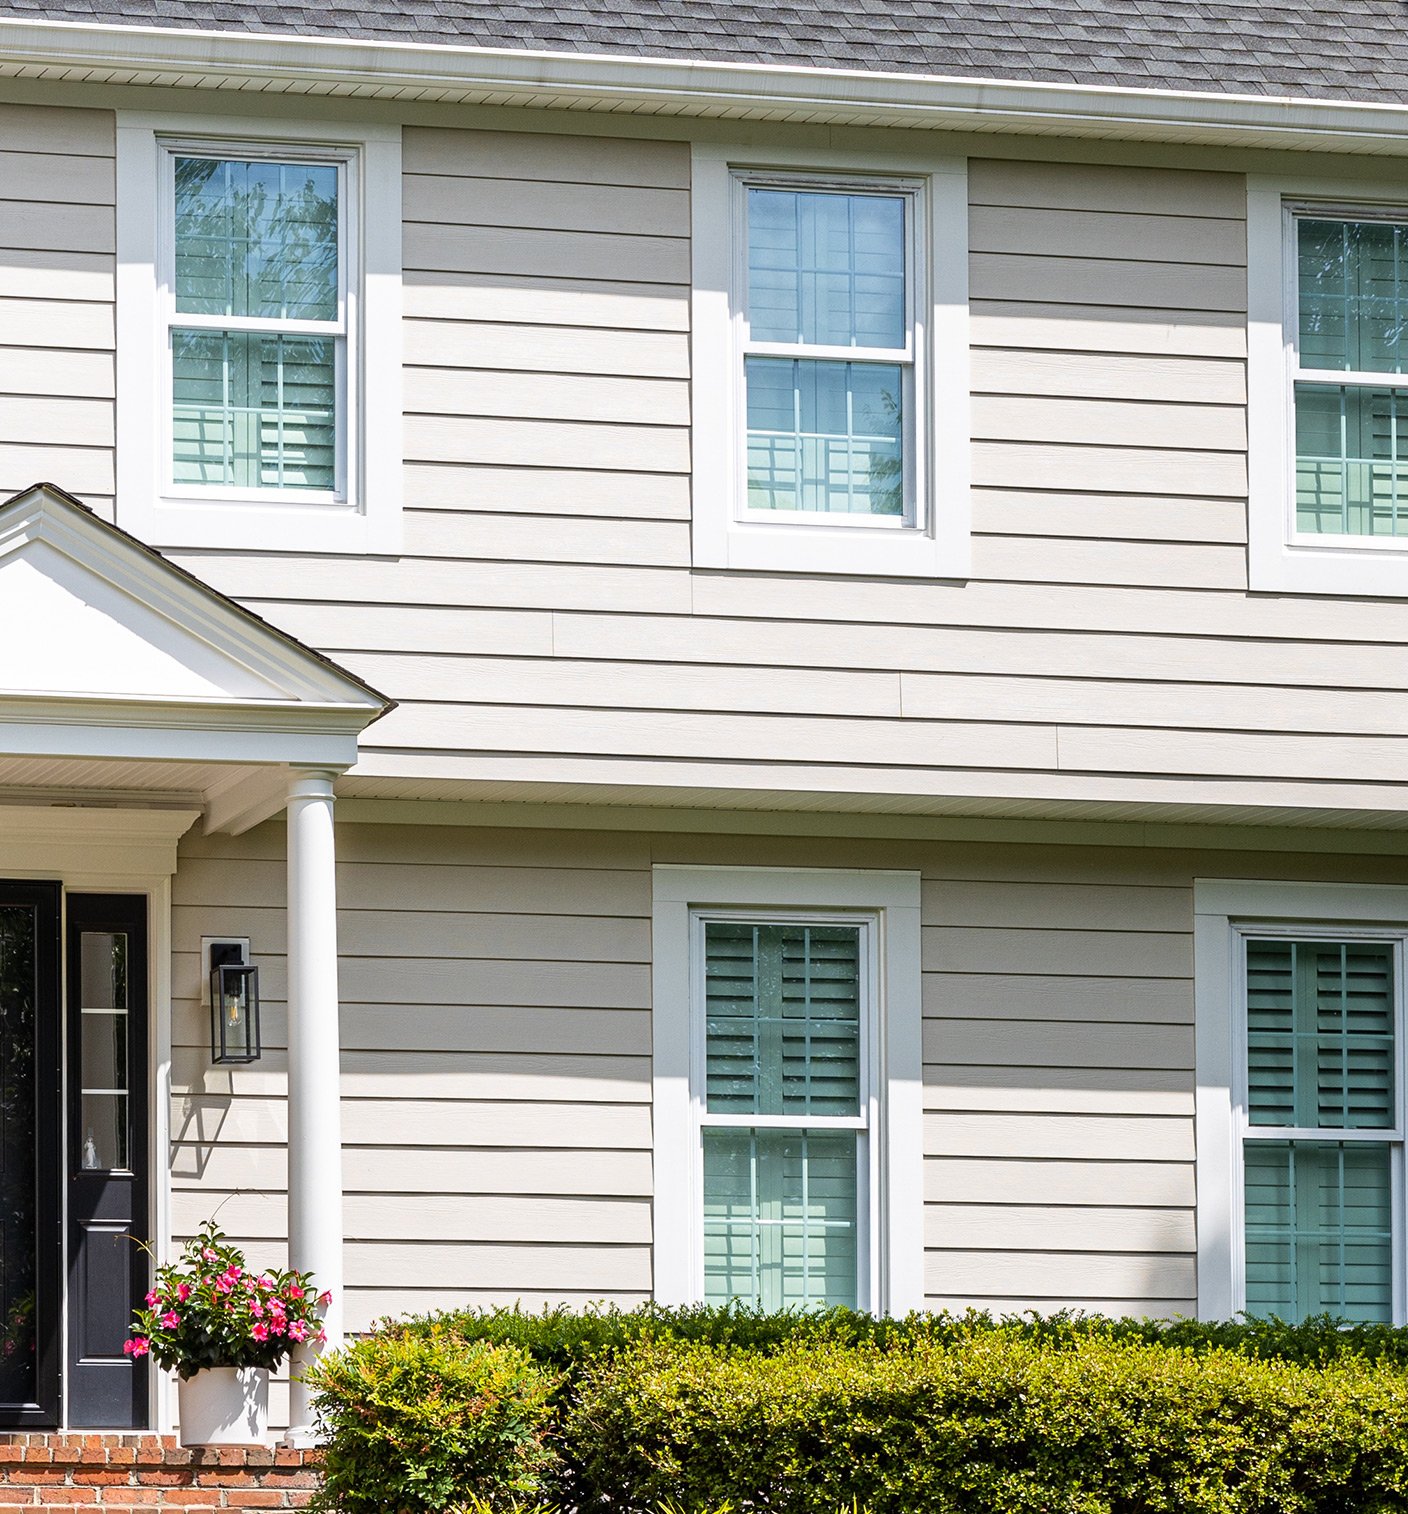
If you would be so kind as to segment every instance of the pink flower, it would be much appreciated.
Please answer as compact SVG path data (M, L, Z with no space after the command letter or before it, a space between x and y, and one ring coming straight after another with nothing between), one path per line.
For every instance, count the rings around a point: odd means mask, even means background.
M218 1260L218 1252L211 1247L207 1247L202 1250L201 1257L208 1262L214 1262Z
M161 1295L157 1290L153 1289L148 1291L145 1296L145 1301L148 1307L152 1308L161 1302Z
M264 1313L264 1307L256 1300L249 1301L249 1312L256 1318L261 1317Z
M169 1311L161 1317L160 1322L164 1328L175 1329L180 1323L180 1317L178 1313L174 1311Z
M253 1339L259 1342L267 1340L269 1332L267 1328L261 1323L257 1323L252 1327L251 1334Z
M296 1285L291 1284L287 1290L288 1299L301 1299L305 1297L305 1293L304 1289Z
M140 1337L136 1337L125 1342L124 1351L129 1352L135 1358L139 1358L149 1353L150 1343L148 1339Z
M221 1277L216 1279L213 1286L216 1292L223 1294L227 1294L231 1292L234 1284L226 1277Z
M192 1290L190 1285L183 1282L178 1285L177 1290L177 1297L180 1302L184 1302L189 1299Z
M269 1290L275 1287L273 1279L266 1274L260 1276L258 1280L260 1287Z
M287 1333L289 1338L297 1342L301 1342L307 1337L307 1328L302 1322L296 1321L288 1326Z

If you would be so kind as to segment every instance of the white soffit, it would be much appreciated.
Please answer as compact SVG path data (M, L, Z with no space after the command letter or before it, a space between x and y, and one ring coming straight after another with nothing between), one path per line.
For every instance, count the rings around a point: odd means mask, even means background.
M0 505L0 753L196 761L347 762L355 758L356 734L388 706L377 692L160 557L53 486L39 485Z

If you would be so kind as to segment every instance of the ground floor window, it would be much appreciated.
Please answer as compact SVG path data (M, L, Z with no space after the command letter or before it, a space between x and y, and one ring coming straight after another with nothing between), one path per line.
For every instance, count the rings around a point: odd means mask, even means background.
M704 1043L698 1099L705 1296L711 1303L735 1300L766 1309L856 1306L860 1296L862 1214L868 1191L870 1112L875 1099L869 1085L874 919L748 915L721 918L695 915L695 950L702 977L694 1006Z
M1199 884L1198 1039L1199 1293L1205 1317L1236 1313L1301 1321L1324 1313L1355 1322L1403 1322L1404 1305L1400 1239L1404 1233L1403 944L1408 937L1408 898L1403 890L1327 886L1318 902L1310 885Z
M916 874L808 870L655 868L653 1011L655 1067L655 1295L664 1302L738 1302L761 1309L911 1308L923 1299L919 881Z

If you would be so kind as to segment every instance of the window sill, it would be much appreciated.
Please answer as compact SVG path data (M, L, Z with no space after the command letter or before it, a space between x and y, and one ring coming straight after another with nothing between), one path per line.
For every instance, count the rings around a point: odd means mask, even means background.
M123 499L118 510L118 524L157 548L205 549L338 554L398 555L403 544L400 511L370 516L343 505L236 500L200 502L173 499L136 503Z
M707 523L696 521L693 546L694 567L808 574L965 579L971 567L958 541L946 546L929 534L911 527L827 526L801 522L773 525L734 521L711 531Z
M1408 538L1400 546L1378 545L1355 547L1276 541L1259 544L1253 540L1249 554L1249 588L1253 591L1315 595L1408 598Z

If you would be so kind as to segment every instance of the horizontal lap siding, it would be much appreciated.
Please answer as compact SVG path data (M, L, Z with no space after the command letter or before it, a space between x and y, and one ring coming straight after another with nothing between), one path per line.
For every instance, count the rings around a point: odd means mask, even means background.
M1097 854L1031 853L1009 848L949 848L926 860L922 899L924 989L926 1288L934 1306L1049 1309L1069 1305L1119 1313L1194 1313L1193 1044L1191 889L1149 865L1117 883L1100 879Z
M110 112L0 104L0 499L42 480L54 480L109 515L114 491L114 122Z
M345 1211L350 1322L355 1329L388 1312L480 1302L643 1298L650 1290L649 877L646 846L636 838L584 838L576 845L508 833L340 827L339 855ZM190 839L183 844L173 909L173 1220L179 1238L216 1210L223 1228L274 1257L286 1232L286 998L283 835L277 821L241 838ZM199 951L202 934L248 934L261 971L266 1052L249 1068L212 1068Z
M1399 710L1408 675L1393 646L1408 638L1408 609L1389 603L1251 597L1246 591L1245 184L1238 174L1088 164L973 160L970 167L975 572L967 583L692 570L690 537L689 162L683 143L410 128L405 135L406 549L399 559L191 552L180 560L397 698L400 707L366 734L363 771L371 778L580 783L1070 799L1392 806L1402 801L1408 725Z

